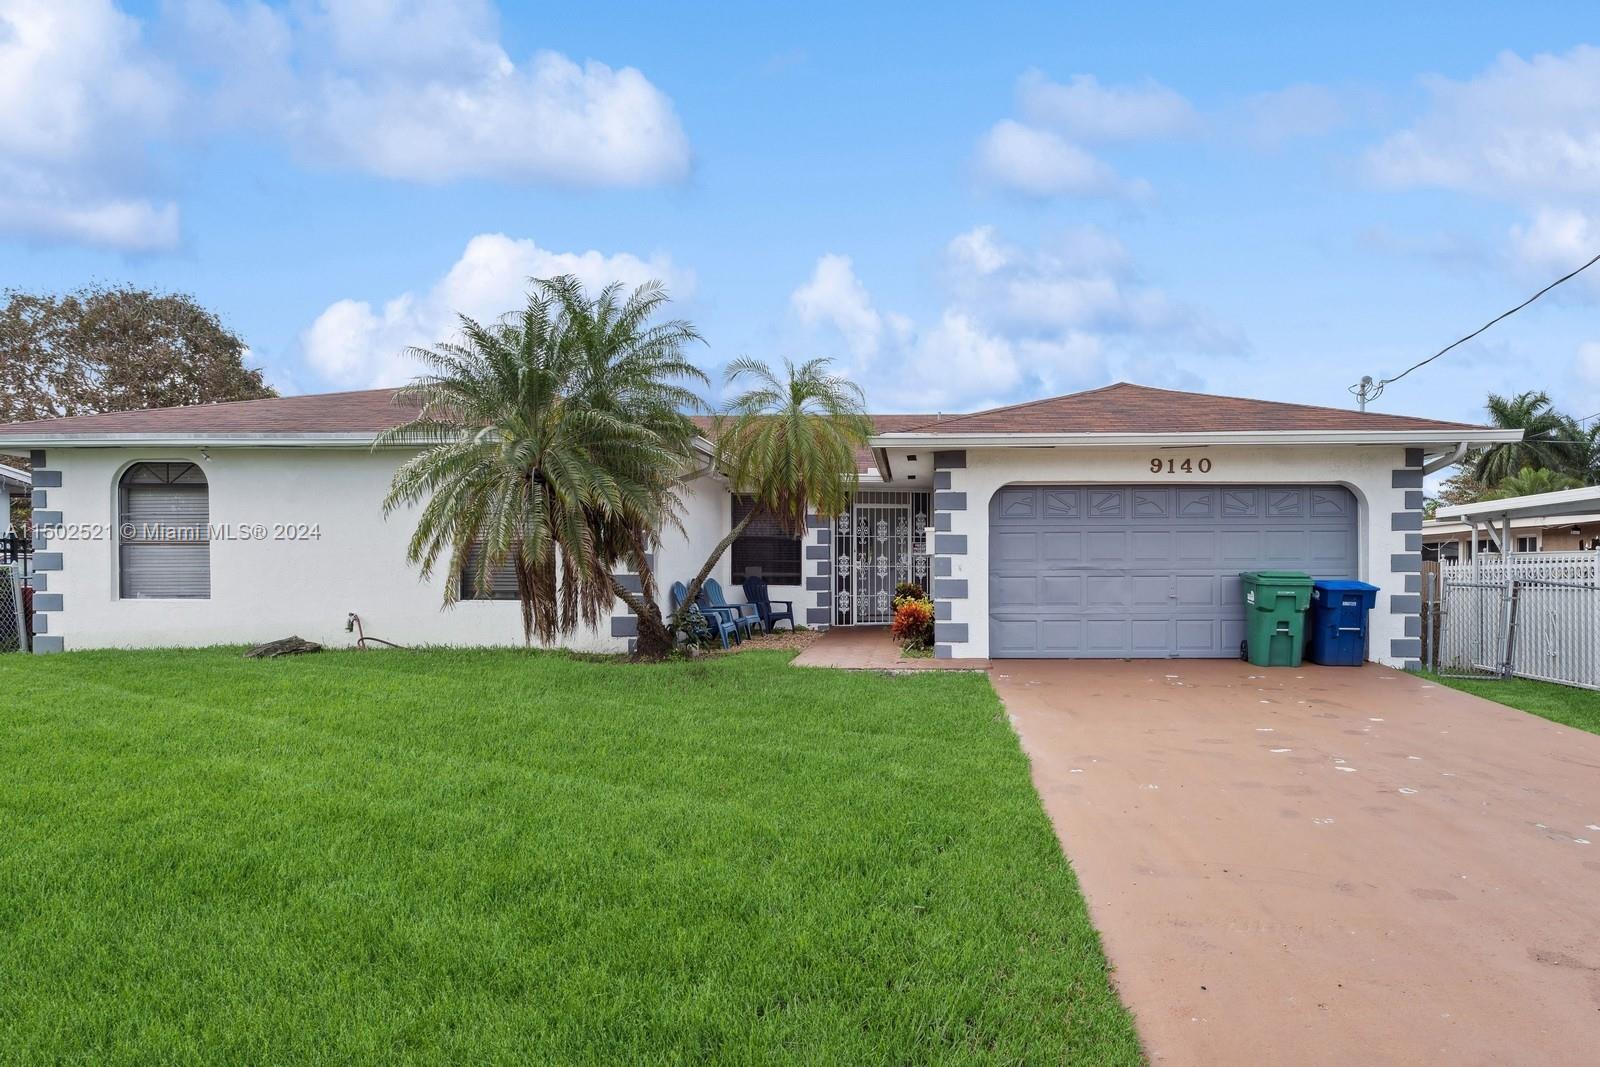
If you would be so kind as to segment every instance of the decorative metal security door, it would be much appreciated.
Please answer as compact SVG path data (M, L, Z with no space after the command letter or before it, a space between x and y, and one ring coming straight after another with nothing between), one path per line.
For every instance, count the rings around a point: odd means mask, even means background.
M927 520L927 494L869 490L859 493L852 508L836 521L834 601L835 620L839 624L886 624L892 620L894 591L897 584L906 581L926 582L930 566L925 536Z

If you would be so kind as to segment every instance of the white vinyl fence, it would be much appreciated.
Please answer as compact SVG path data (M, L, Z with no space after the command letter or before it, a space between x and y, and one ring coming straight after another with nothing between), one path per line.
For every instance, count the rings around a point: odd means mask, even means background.
M1600 574L1595 553L1552 553L1480 561L1475 573L1471 563L1440 566L1437 588L1429 589L1430 665L1442 674L1469 677L1520 677L1600 690Z

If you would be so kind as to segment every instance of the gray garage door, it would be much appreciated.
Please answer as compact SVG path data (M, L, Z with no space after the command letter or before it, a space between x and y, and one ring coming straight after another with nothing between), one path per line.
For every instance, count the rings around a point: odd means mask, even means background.
M1205 658L1237 656L1243 636L1243 608L1238 573L1250 569L1304 570L1319 578L1357 576L1356 502L1348 490L1334 486L1006 486L990 504L990 643L992 657L1072 657Z

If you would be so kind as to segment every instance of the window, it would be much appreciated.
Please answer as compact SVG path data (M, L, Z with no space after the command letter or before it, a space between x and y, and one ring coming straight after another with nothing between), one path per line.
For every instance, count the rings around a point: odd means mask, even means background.
M1496 543L1491 539L1478 539L1476 551L1479 554L1499 554L1499 549Z
M481 545L474 544L467 553L460 576L460 600L518 600L515 569L510 557L490 570L487 589L480 589L475 576L482 553Z
M802 540L786 532L773 516L763 513L757 515L739 538L734 541L731 552L732 582L741 584L746 577L763 576L771 585L801 585ZM732 521L735 526L751 512L753 505L748 497L735 496L733 500Z
M1516 552L1521 553L1533 553L1539 551L1538 536L1520 536L1515 539L1516 543Z
M208 599L210 594L208 485L202 472L191 462L146 462L134 464L123 475L118 484L120 596L129 599Z

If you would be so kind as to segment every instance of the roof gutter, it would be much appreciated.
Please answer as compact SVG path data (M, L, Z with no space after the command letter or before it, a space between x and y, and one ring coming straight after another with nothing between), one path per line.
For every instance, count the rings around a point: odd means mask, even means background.
M1168 447L1199 447L1217 445L1442 445L1453 447L1521 441L1523 431L1485 428L1464 430L1352 431L1303 430L1201 432L1197 433L890 433L875 435L870 441L874 448L903 447L954 448L1100 447L1135 446Z
M1458 442L1452 452L1443 453L1424 463L1423 470L1424 475L1431 474L1446 467L1454 465L1462 460L1470 447L1466 441Z

